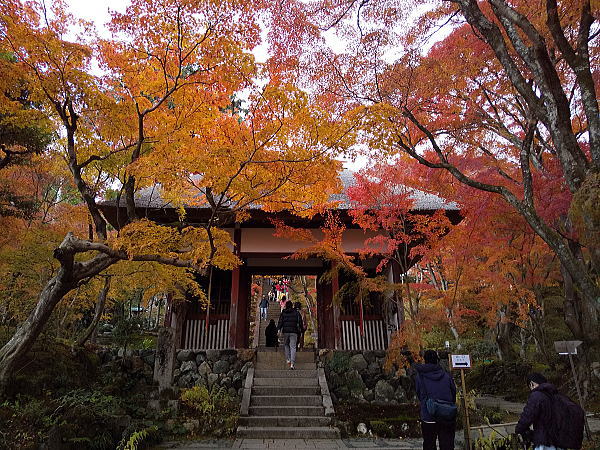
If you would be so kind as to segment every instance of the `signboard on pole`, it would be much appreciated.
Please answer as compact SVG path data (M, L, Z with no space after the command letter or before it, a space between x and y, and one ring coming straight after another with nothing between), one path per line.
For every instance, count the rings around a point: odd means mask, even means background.
M450 360L451 368L454 369L470 369L471 367L471 362L470 355L461 355L451 354L450 356Z
M556 352L561 355L577 355L577 347L582 344L582 341L555 341L554 344Z

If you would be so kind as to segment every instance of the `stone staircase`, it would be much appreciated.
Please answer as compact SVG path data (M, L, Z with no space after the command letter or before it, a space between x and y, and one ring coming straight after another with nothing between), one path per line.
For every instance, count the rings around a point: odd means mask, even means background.
M323 370L316 367L314 351L301 351L297 353L296 370L290 370L287 366L282 348L278 350L262 348L257 353L256 369L249 369L246 385L247 391L244 396L237 434L237 438L276 439L286 438L305 439L318 439L339 438L339 429L330 426L333 409Z

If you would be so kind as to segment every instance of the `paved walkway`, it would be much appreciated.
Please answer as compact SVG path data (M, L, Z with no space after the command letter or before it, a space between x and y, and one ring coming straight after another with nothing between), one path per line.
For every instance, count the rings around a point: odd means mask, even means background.
M259 439L213 440L203 440L179 442L169 442L159 445L156 449L167 449L188 450L225 448L240 449L353 449L377 449L381 448L391 450L413 450L422 448L422 439L370 439L364 438L362 439Z

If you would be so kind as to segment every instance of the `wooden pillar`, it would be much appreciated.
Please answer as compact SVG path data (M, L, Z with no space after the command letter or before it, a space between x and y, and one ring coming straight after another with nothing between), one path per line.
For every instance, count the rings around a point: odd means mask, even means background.
M240 302L240 295L241 267L237 267L232 270L231 285L230 320L229 318L229 337L228 344L229 348L239 348L239 340L238 336L240 325ZM239 258L241 243L241 229L238 224L235 226L233 239L234 243L234 252Z
M332 293L331 284L317 283L317 309L318 331L318 348L323 349L329 349L334 348L335 343L333 328Z
M398 329L400 329L405 318L404 315L404 304L402 295L397 292L394 294L397 300L398 316ZM396 261L392 261L391 266L392 275L392 279L394 283L400 283L402 275L400 265Z
M332 313L334 336L334 349L341 349L342 347L341 325L340 314L340 309L339 302L333 302L333 298L339 290L339 281L337 273L332 277Z

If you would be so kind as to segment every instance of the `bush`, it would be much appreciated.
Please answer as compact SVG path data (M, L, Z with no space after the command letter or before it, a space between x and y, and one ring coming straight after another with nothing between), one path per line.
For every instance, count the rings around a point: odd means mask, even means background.
M341 373L347 371L350 367L351 360L350 355L346 352L338 352L334 352L332 357L327 364L330 370L337 373Z
M237 415L238 406L236 401L230 396L225 388L214 385L210 390L203 386L196 386L192 388L183 390L180 396L181 402L192 412L192 416L200 421L200 428L204 433L219 436L227 436L233 434L237 425L238 413Z

